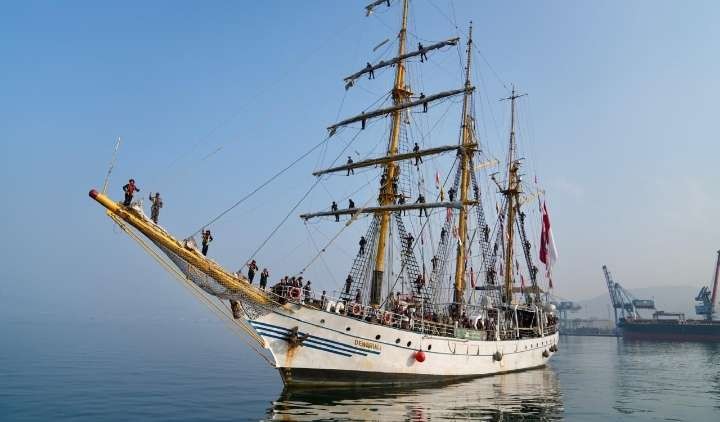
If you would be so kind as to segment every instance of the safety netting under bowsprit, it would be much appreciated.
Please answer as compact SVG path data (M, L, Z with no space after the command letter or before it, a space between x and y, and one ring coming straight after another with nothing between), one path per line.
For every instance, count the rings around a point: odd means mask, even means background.
M157 242L153 242L174 264L189 280L199 287L205 292L221 299L237 301L240 305L247 316L251 319L255 319L270 312L269 308L259 304L243 292L238 289L232 289L225 286L218 281Z

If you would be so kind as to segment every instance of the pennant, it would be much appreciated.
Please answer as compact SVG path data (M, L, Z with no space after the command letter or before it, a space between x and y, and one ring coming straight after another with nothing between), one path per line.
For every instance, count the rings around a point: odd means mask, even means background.
M436 171L435 176L435 185L437 189L440 189L440 176L439 171Z
M542 210L542 222L541 220L542 227L540 243L540 252L539 257L540 261L544 263L549 272L549 270L557 260L558 256L551 227L549 214L545 203L543 201Z
M475 279L475 275L471 266L470 268L470 279L472 288L475 289L476 285Z

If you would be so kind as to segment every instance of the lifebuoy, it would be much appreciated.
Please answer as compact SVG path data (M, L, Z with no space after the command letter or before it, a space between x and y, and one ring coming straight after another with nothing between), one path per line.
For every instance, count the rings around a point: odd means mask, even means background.
M362 310L361 304L355 303L353 305L352 303L351 311L353 315L358 316L361 314Z
M301 289L297 287L292 287L290 290L289 294L291 298L295 299L299 299L301 295Z
M425 353L421 350L417 350L419 351L415 352L414 356L417 362L421 363L425 361L426 357Z
M393 317L392 313L388 311L389 312L385 312L383 316L383 323L387 325L391 325L393 321Z

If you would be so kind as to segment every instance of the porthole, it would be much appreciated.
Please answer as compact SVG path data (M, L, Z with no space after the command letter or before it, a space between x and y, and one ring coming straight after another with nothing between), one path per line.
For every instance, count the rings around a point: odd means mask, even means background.
M348 326L347 328L346 326L346 331L350 331L351 329L352 328Z
M397 344L399 344L401 340L398 338L397 338L395 342Z
M431 343L429 346L428 344L427 350L431 350L432 347Z
M407 347L410 347L412 343L410 342L412 341L408 341L407 343Z
M325 324L325 320L323 319L321 319L320 322L321 324Z
M380 340L381 336L379 334L375 336L376 341L377 340Z

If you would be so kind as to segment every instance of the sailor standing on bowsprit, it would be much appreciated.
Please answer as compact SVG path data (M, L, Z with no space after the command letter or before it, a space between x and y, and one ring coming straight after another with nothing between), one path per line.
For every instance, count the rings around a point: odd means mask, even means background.
M264 290L266 289L267 283L269 276L269 271L265 268L264 268L260 275L260 287L263 291Z
M154 196L150 193L149 199L151 203L151 220L156 224L158 223L159 213L160 210L163 206L163 202L160 196L160 192L156 192Z
M130 178L129 183L123 186L123 190L125 194L125 198L123 204L125 206L130 206L131 203L135 192L139 192L140 190L135 184L135 180Z
M214 240L209 229L207 230L203 230L202 235L202 253L205 257L206 256L208 251L209 245L209 243L213 241Z
M248 278L251 284L253 282L254 276L258 268L256 261L256 260L253 259L248 265Z

